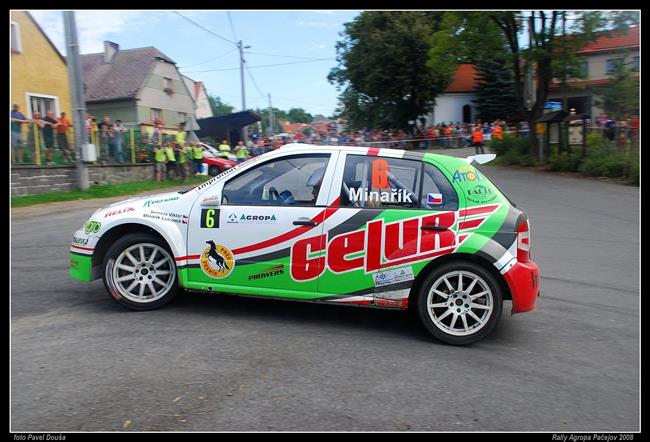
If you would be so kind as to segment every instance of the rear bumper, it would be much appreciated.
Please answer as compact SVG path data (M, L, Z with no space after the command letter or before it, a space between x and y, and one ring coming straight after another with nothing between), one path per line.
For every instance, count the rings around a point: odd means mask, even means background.
M509 287L512 299L512 313L521 313L533 310L535 308L537 299L539 295L539 269L536 263L530 260L527 264L518 262L503 275Z

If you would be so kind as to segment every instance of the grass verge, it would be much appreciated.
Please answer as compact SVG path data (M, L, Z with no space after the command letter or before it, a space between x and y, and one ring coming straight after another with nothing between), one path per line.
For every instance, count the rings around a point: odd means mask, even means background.
M197 177L190 177L186 183L168 180L159 182L153 181L140 181L116 184L92 185L87 191L72 191L52 192L40 194L23 196L15 196L11 197L11 207L24 207L37 204L76 200L83 200L101 198L106 198L143 192L151 190L157 190L182 186L193 187L206 181L211 176L201 176Z

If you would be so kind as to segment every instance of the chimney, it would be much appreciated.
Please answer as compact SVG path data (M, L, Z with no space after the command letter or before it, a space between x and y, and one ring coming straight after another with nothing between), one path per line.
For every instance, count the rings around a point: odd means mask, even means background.
M119 45L116 43L108 41L104 41L104 60L103 58L104 63L112 63L115 56L119 50Z

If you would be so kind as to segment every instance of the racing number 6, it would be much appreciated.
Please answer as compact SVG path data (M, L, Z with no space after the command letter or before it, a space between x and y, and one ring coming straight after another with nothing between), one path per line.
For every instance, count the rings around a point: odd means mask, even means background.
M389 167L387 161L382 159L378 159L373 161L372 168L372 187L381 189L389 187L387 172L389 171Z
M201 228L219 228L219 216L218 209L202 209L201 218ZM215 217L216 214L216 219Z

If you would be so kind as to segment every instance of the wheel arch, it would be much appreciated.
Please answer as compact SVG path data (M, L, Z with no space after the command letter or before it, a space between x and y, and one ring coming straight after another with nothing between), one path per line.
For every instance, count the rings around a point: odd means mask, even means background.
M152 226L146 224L130 222L126 222L114 226L105 232L100 238L94 250L92 257L92 279L98 279L102 277L102 267L106 253L112 244L119 238L125 235L135 233L145 233L161 239L167 245L173 256L179 256L179 254L170 238L165 235Z
M430 272L435 270L439 266L452 262L471 262L479 265L494 276L496 280L501 286L504 300L510 300L512 299L509 287L505 279L491 262L485 258L475 254L463 253L452 253L432 260L419 272L410 290L409 294L408 303L409 309L415 308L416 304L415 300L422 284Z

